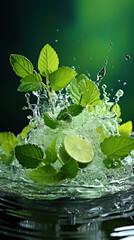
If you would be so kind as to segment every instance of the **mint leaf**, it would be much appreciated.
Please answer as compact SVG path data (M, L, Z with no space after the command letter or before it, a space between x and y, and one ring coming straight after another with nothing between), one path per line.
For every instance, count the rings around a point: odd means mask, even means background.
M33 70L33 66L31 62L25 57L18 54L11 54L10 57L10 62L13 68L13 69L18 76L23 77L24 77L29 74L32 74L34 69Z
M78 163L72 158L70 158L70 159L66 161L64 165L61 167L60 172L63 178L64 179L68 178L70 179L75 178L78 172Z
M99 100L100 98L100 94L99 90L95 84L95 83L91 81L91 80L87 78L88 79L82 79L80 83L80 91L82 95L81 101L81 105L83 106L92 105L90 106L95 106Z
M41 74L35 73L34 74L30 74L21 79L22 84L18 87L18 91L25 92L29 92L34 91L41 90L41 85L42 79L40 75Z
M15 149L15 155L20 164L24 167L29 168L36 168L41 162L42 160L43 162L43 152L41 148L36 145L32 144L28 143L30 144L26 144L19 146L18 145Z
M129 137L131 133L133 128L132 121L129 121L123 124L118 127L118 130L121 136L124 136Z
M59 123L56 117L52 115L49 114L51 113L45 112L44 112L43 116L46 127L47 126L53 129L54 129L58 127Z
M134 148L134 139L122 136L110 136L109 138L105 138L105 140L100 144L102 152L106 155L106 160L105 158L104 163L107 168L108 165L109 160L110 162L111 163L115 163L114 165L116 166L118 162L117 163L117 159L119 161L125 158ZM109 167L112 168L112 166Z
M29 74L20 80L20 82L25 83L41 83L42 81L41 75L38 73L32 73L34 74Z
M19 142L17 138L13 133L9 132L0 132L0 143L1 147L6 153L10 153L10 152L14 151L15 147L19 144Z
M100 98L100 94L99 90L93 81L92 81L87 77L83 74L81 74L81 75L72 81L70 85L70 92L72 99L75 104L81 104L83 107L88 106L88 109L90 104L92 107L96 105Z
M82 94L81 95L80 83L83 79L85 80L89 79L83 74L80 75L76 78L71 81L70 86L70 92L72 99L75 104L80 104L81 100Z
M72 116L67 112L62 112L64 113L59 113L61 114L57 116L58 121L59 120L62 120L69 123L70 122L72 122Z
M61 112L57 115L57 119L60 120L61 120L64 113L68 113L69 114L73 117L78 115L82 112L83 108L82 106L74 104L71 105L67 107L66 107L60 111Z
M113 168L111 169L121 168L121 161L119 160L110 159L106 158L103 162L106 168L107 166L108 169Z
M57 138L57 137L53 139L53 140L48 147L45 152L46 156L46 160L45 163L47 160L47 163L54 163L57 159L56 143Z
M26 138L24 137L26 137L28 132L29 132L31 128L30 124L26 125L28 126L25 126L20 134L20 136L22 140Z
M58 69L59 61L58 57L56 53L52 47L48 44L46 44L41 51L39 56L38 63L38 68L40 72L43 76L47 76L51 73Z
M32 170L29 174L29 178L34 179L32 180L36 181L40 183L55 183L56 181L56 177L57 171L53 166L49 165L44 165L46 166L41 166L36 169Z
M77 74L74 70L68 67L64 66L62 67L61 67L57 70L55 71L49 76L50 86L52 90L57 91L61 90L61 89L66 87L70 82Z

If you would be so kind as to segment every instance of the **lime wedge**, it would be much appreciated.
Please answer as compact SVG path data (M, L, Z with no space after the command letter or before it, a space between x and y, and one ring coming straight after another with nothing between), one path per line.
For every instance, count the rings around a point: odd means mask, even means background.
M90 162L93 158L94 157L94 153L93 148L89 140L85 139L85 138L83 139L80 137L75 133L71 134L73 135L67 135L64 139L64 145L65 149L69 155L77 161L81 163L86 163Z

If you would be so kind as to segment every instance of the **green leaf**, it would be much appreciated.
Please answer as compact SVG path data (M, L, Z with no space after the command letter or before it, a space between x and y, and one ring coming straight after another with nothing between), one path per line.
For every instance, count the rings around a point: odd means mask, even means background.
M100 94L99 90L95 84L94 82L87 78L88 79L85 79L81 80L80 85L80 89L82 96L81 101L81 105L84 106L88 106L86 105L90 106L88 105L94 106L96 105L100 98Z
M57 137L53 139L53 140L48 147L45 152L46 156L46 160L45 163L47 160L47 163L53 163L57 160L57 156L56 143Z
M46 44L41 51L39 56L38 63L38 68L40 72L43 76L47 76L51 73L57 70L58 69L59 61L58 57L56 53L52 47L48 44Z
M105 166L109 169L111 168L114 169L121 168L121 161L119 160L110 159L106 158L103 162Z
M14 151L15 147L19 144L19 142L17 138L13 133L9 132L0 132L0 143L1 147L6 153L10 153L10 152Z
M106 167L108 167L107 166L106 162L111 160L116 162L117 160L121 160L125 158L134 148L134 139L122 136L110 136L109 138L105 138L105 140L100 144L102 152L106 155L106 159L108 160L104 160L104 163Z
M41 90L41 84L39 83L23 83L18 87L18 91L23 92L29 92Z
M32 64L26 57L16 54L11 54L10 57L10 62L13 68L13 69L18 76L23 77L24 77L29 74L32 74L34 69L33 70L33 66Z
M30 124L26 125L28 126L25 126L20 134L20 136L22 140L26 138L24 137L26 137L28 132L29 132L31 128Z
M25 92L29 92L34 91L41 90L41 85L42 79L40 75L41 74L35 73L34 74L30 74L21 79L22 84L18 87L18 91Z
M57 171L53 166L49 165L44 165L46 166L41 166L36 169L32 170L29 174L29 178L34 179L32 180L36 181L40 183L55 183L56 181L56 177Z
M64 113L60 113L60 114L57 118L58 120L62 120L69 123L70 122L72 122L72 116L67 112L62 112Z
M26 144L19 146L18 145L15 149L15 154L17 159L22 166L28 168L36 168L41 162L42 160L43 162L43 152L41 148L36 145L32 144L28 143L30 144Z
M83 108L82 106L74 104L71 105L67 107L66 107L60 111L61 112L57 115L57 119L60 120L61 120L64 113L68 113L69 114L73 117L78 115L82 112Z
M118 130L121 136L124 136L129 137L131 133L133 128L132 121L129 121L119 126Z
M75 178L78 172L78 163L72 158L70 158L70 159L66 161L64 165L61 167L60 172L63 177L63 179L69 178L70 179Z
M56 117L47 112L44 112L43 116L46 127L47 126L53 129L57 128L59 125L59 123Z
M113 105L113 108L112 106L111 111L115 111L117 114L118 119L121 115L121 110L119 105L118 104L116 105L117 104Z
M52 90L57 91L61 90L61 89L66 87L70 82L77 74L74 70L68 67L64 66L62 67L61 67L57 70L55 71L49 76L50 86Z
M77 78L75 78L71 81L69 89L70 93L72 99L75 104L80 104L81 96L80 89L79 80L78 82Z
M41 75L38 73L32 73L34 74L29 74L20 80L20 82L25 83L41 83L42 81Z
M106 130L102 128L104 127L100 126L96 128L97 133L101 134L100 135L101 141L105 141L103 140L108 137L108 133L105 131Z

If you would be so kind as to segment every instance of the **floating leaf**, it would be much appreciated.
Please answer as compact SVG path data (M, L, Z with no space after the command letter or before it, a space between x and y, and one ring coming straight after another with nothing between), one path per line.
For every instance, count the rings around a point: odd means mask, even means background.
M124 136L129 137L131 133L133 128L132 121L129 121L119 126L118 130L121 136Z
M43 76L47 76L51 73L57 70L58 69L59 61L58 57L54 49L48 44L46 44L41 51L40 54L38 61L38 68L40 72Z
M55 183L56 181L56 177L57 171L53 166L49 165L44 165L46 166L41 166L36 169L32 170L29 174L29 178L34 179L32 180L36 181L40 183Z
M106 158L103 162L105 166L109 169L112 168L112 169L116 169L121 167L121 161L119 160L117 160Z
M15 149L15 153L16 157L21 165L24 167L29 168L36 168L41 162L42 160L43 162L43 152L41 148L36 145L32 144L23 144L25 145L17 146Z
M59 123L56 117L51 114L47 112L44 112L43 116L46 127L47 126L53 129L57 128L59 124Z
M26 75L34 73L33 72L33 66L31 62L25 57L17 54L11 54L10 57L10 62L13 68L13 69L17 75L21 77L25 77Z
M106 162L112 160L112 161L121 160L125 158L134 148L134 139L122 136L110 136L109 138L105 138L105 139L101 144L101 149L105 156L106 154L106 160L104 160L104 163L107 168L108 163L107 165Z
M67 113L74 117L75 116L79 115L81 113L83 109L83 107L79 105L73 104L71 105L67 107L66 107L60 111L61 112L57 115L57 119L60 120L61 120L64 113Z
M57 138L57 137L53 139L53 140L48 147L45 152L46 156L47 163L54 163L57 159L56 143Z
M62 112L64 113L59 113L61 114L57 116L58 121L59 120L62 120L66 122L72 122L72 116L67 112Z
M10 152L14 151L15 147L19 144L19 142L17 138L13 133L9 132L0 132L0 143L1 147L6 153L10 153Z
M52 90L57 91L61 90L61 89L66 87L70 82L77 74L74 70L68 67L64 66L62 67L61 67L57 70L55 71L49 76L50 86Z
M75 178L78 172L78 163L72 158L70 158L70 159L66 161L64 165L61 167L60 171L61 175L62 173L63 179L69 178L70 179Z

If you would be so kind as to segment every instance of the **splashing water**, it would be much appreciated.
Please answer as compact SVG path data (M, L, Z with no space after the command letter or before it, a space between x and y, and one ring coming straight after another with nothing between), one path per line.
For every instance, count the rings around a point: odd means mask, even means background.
M27 106L23 107L24 111L28 109L32 111L32 115L29 115L28 118L32 127L24 141L24 143L31 143L40 146L43 150L45 156L45 150L56 136L58 133L65 132L71 134L75 130L79 135L87 138L91 143L95 153L94 160L84 168L80 169L77 176L71 180L66 180L64 184L54 185L38 184L28 178L29 169L24 169L15 158L11 167L7 166L0 162L0 189L6 192L11 191L15 193L28 198L47 199L52 199L62 197L73 197L94 198L102 196L108 193L113 193L124 190L129 189L132 185L134 178L133 171L134 157L134 153L132 150L131 154L122 161L122 167L119 169L108 169L103 165L104 156L100 148L100 144L101 140L100 135L95 129L102 127L104 134L108 136L115 133L118 134L118 125L117 117L118 103L124 92L120 89L115 93L114 103L111 103L109 95L106 90L108 85L102 84L103 100L90 112L85 108L79 115L73 118L72 122L66 124L55 129L51 129L44 124L43 115L43 111L50 111L50 102L49 104L46 90L33 92L37 100L35 105L30 103L30 93L25 94ZM55 107L55 113L57 114L66 106L67 108L71 101L69 90L69 84L66 89L56 92L52 91L51 93ZM106 59L103 68L98 73L96 83L98 86L106 73L107 60ZM111 112L111 108L115 105L115 109ZM72 69L74 69L73 65Z
M96 84L98 87L100 83L104 77L106 73L106 67L108 62L106 59L103 67L98 73L97 76Z

